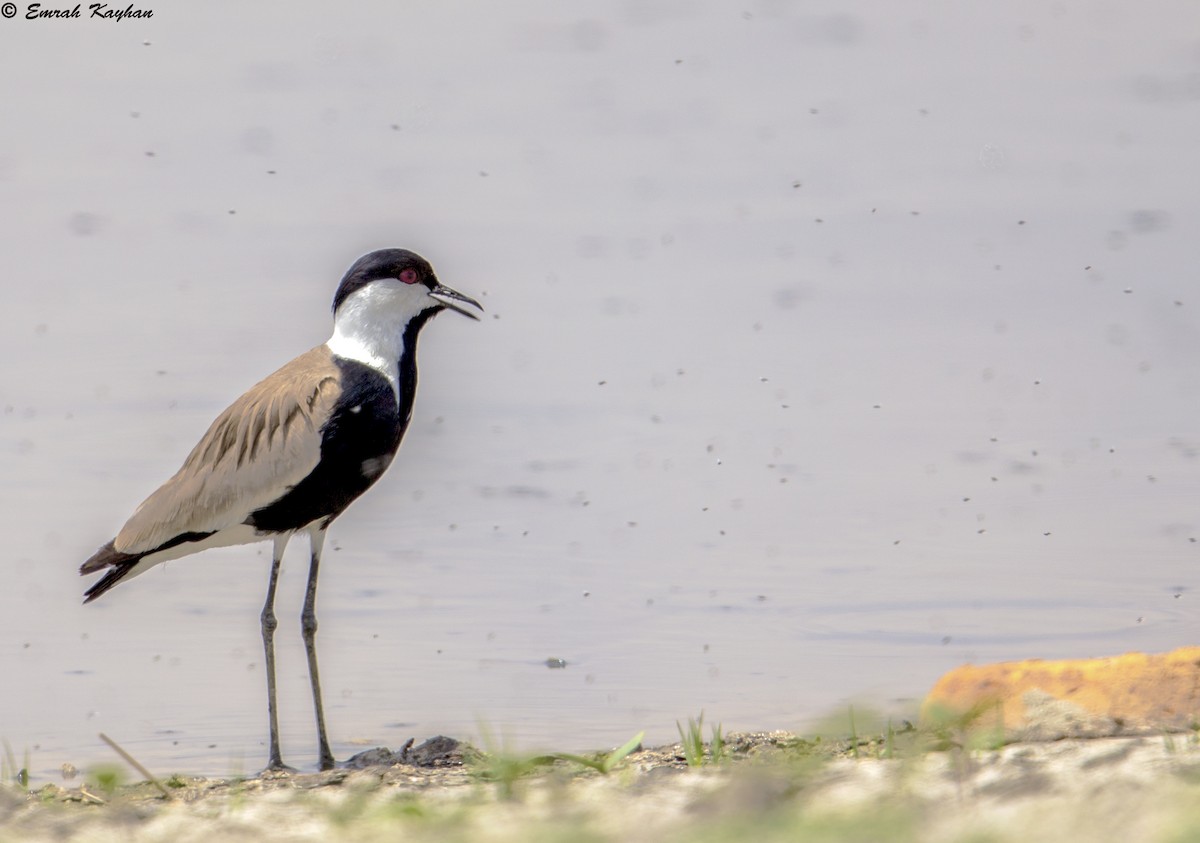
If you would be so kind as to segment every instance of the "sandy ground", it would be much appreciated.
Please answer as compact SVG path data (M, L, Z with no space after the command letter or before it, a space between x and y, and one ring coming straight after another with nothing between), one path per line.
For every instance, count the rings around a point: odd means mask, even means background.
M402 763L320 773L283 774L242 780L172 779L162 782L169 799L148 782L103 792L95 781L68 790L51 785L29 794L9 787L0 794L0 841L48 841L355 840L594 840L598 841L783 839L967 841L1178 841L1200 839L1200 743L1193 734L1016 744L993 750L930 750L883 740L864 741L856 748L816 744L782 733L730 735L726 760L689 769L678 745L640 750L606 776L565 761L542 764L519 758L464 761L462 751L442 755L424 766Z

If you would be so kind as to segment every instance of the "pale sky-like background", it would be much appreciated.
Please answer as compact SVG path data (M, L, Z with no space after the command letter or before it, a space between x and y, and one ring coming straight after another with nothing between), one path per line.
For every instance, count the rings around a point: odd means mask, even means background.
M444 282L484 302L483 323L444 314L424 331L415 419L392 471L332 527L319 595L321 673L335 755L441 733L478 740L485 728L522 749L584 750L619 744L638 731L661 743L700 710L727 729L803 729L852 702L907 717L939 674L964 661L1095 656L1196 644L1200 533L1200 32L1193 2L819 3L640 0L588 3L148 3L146 21L50 20L0 19L0 255L5 306L0 334L0 526L3 530L0 736L50 781L60 766L114 760L95 734L105 731L158 772L252 772L265 764L266 714L259 621L269 558L267 544L213 552L154 570L83 608L77 567L181 461L212 418L245 388L330 334L329 301L345 267L366 250L401 245L430 258ZM276 606L285 760L311 767L315 746L298 620L307 557L293 542Z

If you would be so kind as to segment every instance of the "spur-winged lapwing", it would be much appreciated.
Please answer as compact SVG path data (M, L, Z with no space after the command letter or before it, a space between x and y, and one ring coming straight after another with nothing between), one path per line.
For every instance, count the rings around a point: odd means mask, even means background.
M118 533L81 566L81 574L106 573L85 592L85 603L160 563L208 549L267 540L273 541L273 557L261 623L267 671L270 748L268 769L284 769L279 742L273 637L277 623L273 607L282 556L292 534L305 531L310 538L311 558L302 622L317 722L321 770L334 764L326 735L314 642L316 629L315 602L319 564L325 535L330 523L381 476L392 461L411 417L417 382L416 349L419 330L439 311L447 309L478 319L468 306L483 310L477 301L440 284L428 261L404 249L384 249L362 256L348 269L333 299L334 331L328 342L298 357L250 389L215 420L176 473L138 507Z

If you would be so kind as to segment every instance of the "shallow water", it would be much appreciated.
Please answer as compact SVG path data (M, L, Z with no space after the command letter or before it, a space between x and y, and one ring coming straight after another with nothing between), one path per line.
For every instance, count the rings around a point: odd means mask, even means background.
M728 729L802 728L856 700L904 714L942 671L967 660L1087 656L1196 643L1200 377L1194 244L1200 57L1188 4L1017 3L984 10L948 4L593 3L586 19L559 3L403 7L368 3L331 17L321 6L153 8L151 21L0 21L0 77L10 80L0 142L5 308L0 389L0 489L5 537L0 735L45 778L113 757L95 735L105 731L153 769L219 774L257 770L265 761L265 709L258 619L268 571L266 545L212 552L155 570L83 608L77 567L177 465L214 415L254 381L328 335L328 301L344 267L369 248L403 245L429 256L445 283L481 298L490 316L480 325L445 314L424 332L416 417L392 472L334 525L321 578L318 647L334 754L441 733L565 750L614 745L645 728L649 741L670 740L677 720L700 713ZM290 547L277 606L284 758L299 767L316 763L298 615L307 557L300 540Z

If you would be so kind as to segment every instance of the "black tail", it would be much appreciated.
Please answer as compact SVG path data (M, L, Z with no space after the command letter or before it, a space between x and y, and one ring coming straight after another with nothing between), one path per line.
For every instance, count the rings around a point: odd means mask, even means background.
M80 568L81 576L108 569L104 577L85 592L85 603L91 602L130 575L138 563L146 556L189 542L198 542L211 535L216 531L206 532L185 532L174 537L152 549L137 553L126 553L115 549L114 540L110 541L97 550Z
M129 562L117 565L110 569L101 579L86 590L84 603L91 602L116 585L132 572L137 562Z
M85 591L85 603L91 602L127 577L145 554L127 554L115 550L114 541L109 541L81 566L80 574L85 575L108 569L107 574Z

